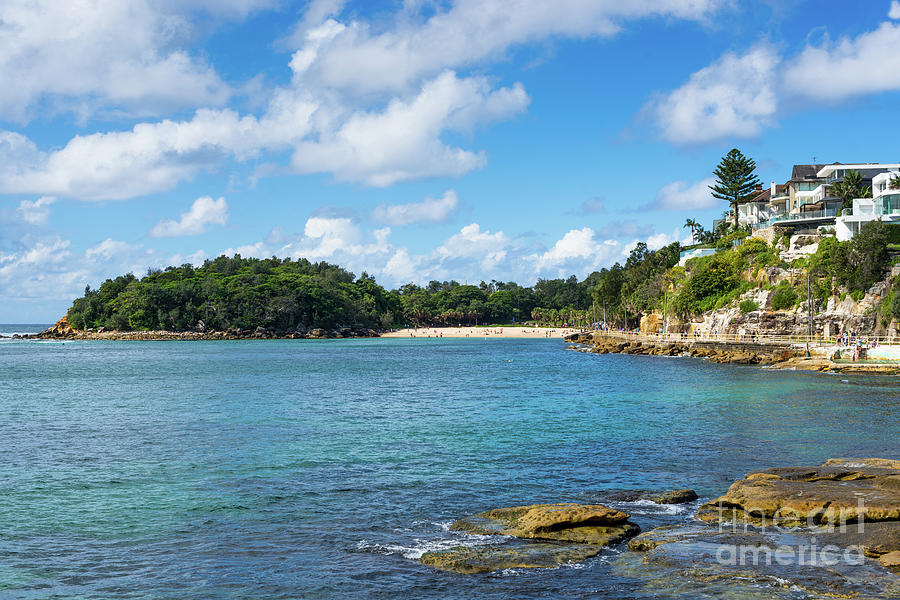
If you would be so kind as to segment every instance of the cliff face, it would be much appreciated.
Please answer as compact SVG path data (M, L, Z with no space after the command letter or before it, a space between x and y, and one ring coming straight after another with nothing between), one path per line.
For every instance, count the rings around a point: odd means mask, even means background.
M776 311L771 308L775 289L754 289L742 295L739 300L752 300L760 309L743 314L737 306L710 311L686 321L669 317L669 332L709 335L716 331L720 334L748 336L758 335L785 335L806 336L808 332L808 317L806 301L801 301L794 309ZM877 336L900 340L900 320L885 321L879 308L890 288L890 277L884 281L880 282L871 287L859 302L849 296L829 298L824 307L817 305L813 320L813 333L818 336L833 337L846 332L853 332L865 336ZM801 275L782 269L772 268L759 271L755 276L749 271L744 273L745 279L773 286L784 280L792 281ZM641 318L641 331L651 333L661 331L662 315L655 311Z

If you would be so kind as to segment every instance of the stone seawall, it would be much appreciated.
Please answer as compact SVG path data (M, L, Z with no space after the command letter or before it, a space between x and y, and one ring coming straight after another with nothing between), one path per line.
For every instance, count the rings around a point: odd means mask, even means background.
M690 340L676 341L649 340L624 336L588 332L569 335L565 339L573 344L570 348L584 352L599 354L613 353L664 356L687 356L705 358L713 362L752 365L770 365L786 361L802 354L800 350L788 344L780 343L751 342L745 343L729 341Z
M805 357L805 348L777 342L747 342L696 340L665 341L622 335L587 332L566 336L565 340L571 343L569 348L576 351L595 354L631 354L657 356L681 356L703 358L712 362L745 365L762 365L781 370L797 370L839 373L849 375L900 375L900 362L869 362L859 363L837 362L823 356Z

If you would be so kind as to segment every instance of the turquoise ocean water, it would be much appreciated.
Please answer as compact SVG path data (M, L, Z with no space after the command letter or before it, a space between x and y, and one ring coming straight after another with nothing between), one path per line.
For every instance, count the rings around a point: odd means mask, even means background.
M894 379L852 378L710 364L694 359L614 355L596 356L567 352L560 340L377 340L182 342L0 342L0 598L648 598L657 593L611 569L615 548L574 567L465 576L434 571L415 560L424 550L475 542L446 530L453 519L489 508L538 502L599 501L609 490L693 487L703 496L714 496L751 469L818 462L833 456L900 456L900 389ZM645 528L690 517L688 513L632 506L633 519ZM0 333L32 330L0 325Z

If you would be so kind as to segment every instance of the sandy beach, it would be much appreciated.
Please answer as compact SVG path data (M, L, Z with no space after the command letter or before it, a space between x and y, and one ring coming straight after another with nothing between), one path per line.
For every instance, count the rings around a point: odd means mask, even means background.
M567 335L581 330L577 328L549 328L527 327L492 327L436 327L409 329L402 329L385 333L380 337L387 338L477 338L493 339L514 338L518 339L531 338L536 339L561 338Z

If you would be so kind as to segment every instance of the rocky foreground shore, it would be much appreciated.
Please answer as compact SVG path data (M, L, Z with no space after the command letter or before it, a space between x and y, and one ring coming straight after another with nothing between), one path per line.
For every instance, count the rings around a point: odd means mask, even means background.
M634 338L627 336L593 332L569 334L565 339L570 344L569 349L592 354L625 354L659 356L677 356L703 358L711 362L744 365L761 365L776 369L813 371L850 374L900 375L900 365L894 364L860 363L838 363L825 356L805 357L805 348L785 343L695 340L685 341L663 341Z
M754 472L735 482L722 496L709 500L676 524L657 527L639 534L640 526L625 512L600 504L544 504L490 510L455 522L450 529L460 535L460 546L424 553L422 563L446 571L469 574L516 568L544 568L583 562L613 546L608 558L617 573L633 578L658 594L683 597L733 597L762 598L891 598L900 596L900 460L877 458L836 458L817 466L775 468ZM662 494L635 494L626 501L689 502L697 497L688 489ZM622 495L609 495L611 505ZM499 538L485 543L482 536Z
M310 328L300 327L287 331L258 327L252 329L229 328L224 331L209 330L201 320L193 331L176 332L172 331L124 331L99 329L76 330L68 322L67 317L63 317L53 326L37 334L15 335L14 338L23 339L92 340L180 340L188 341L201 340L280 339L322 339L379 337L381 332L373 329L344 327L336 329Z

